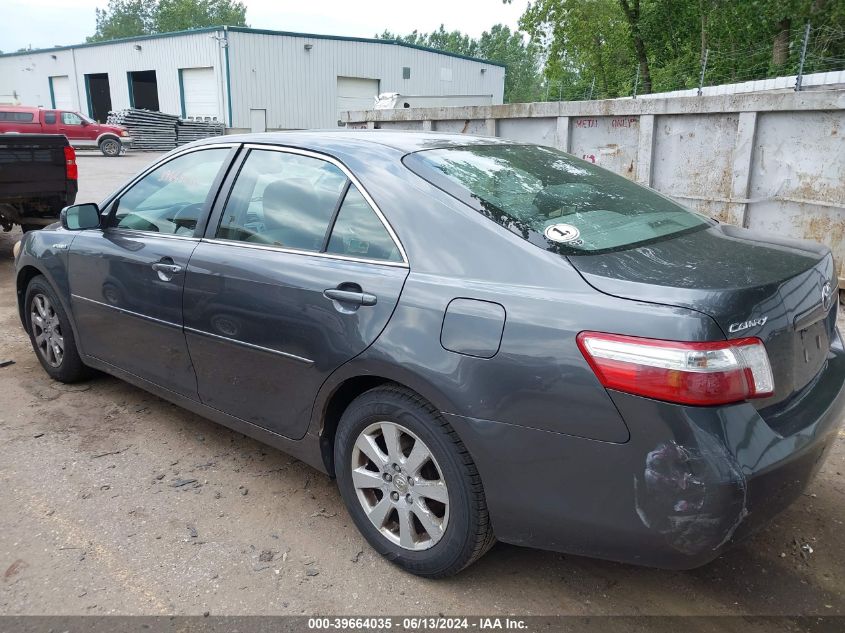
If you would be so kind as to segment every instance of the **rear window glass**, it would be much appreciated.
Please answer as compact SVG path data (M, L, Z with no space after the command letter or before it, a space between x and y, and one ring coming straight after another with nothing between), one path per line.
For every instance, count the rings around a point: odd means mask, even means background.
M56 117L56 113L54 112L47 112L44 116L44 122L47 124L55 124L57 119Z
M541 247L565 254L592 254L623 249L711 226L708 221L655 192L640 186L620 176L557 150L533 145L508 145L502 144L455 147L420 151L405 157L405 164L416 173L476 209L488 218Z
M25 112L0 112L0 120L4 121L25 122L31 122L35 119L33 113Z

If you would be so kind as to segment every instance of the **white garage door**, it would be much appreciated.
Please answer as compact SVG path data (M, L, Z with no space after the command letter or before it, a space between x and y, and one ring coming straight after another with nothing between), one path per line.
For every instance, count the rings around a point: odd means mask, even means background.
M72 97L71 86L68 76L55 76L51 78L54 103L56 109L67 110L76 110Z
M337 79L337 108L339 112L350 110L366 110L373 109L375 97L379 94L379 79L371 79L339 76Z
M188 119L215 120L219 119L217 89L213 68L209 67L202 68L190 68L182 69L182 85L184 97L185 114Z

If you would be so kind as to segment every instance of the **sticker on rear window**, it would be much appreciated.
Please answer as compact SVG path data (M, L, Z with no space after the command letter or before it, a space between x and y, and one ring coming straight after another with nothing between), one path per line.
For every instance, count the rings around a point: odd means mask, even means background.
M546 238L554 242L563 243L572 242L579 239L580 232L578 228L569 224L559 223L548 226L545 230L544 234Z

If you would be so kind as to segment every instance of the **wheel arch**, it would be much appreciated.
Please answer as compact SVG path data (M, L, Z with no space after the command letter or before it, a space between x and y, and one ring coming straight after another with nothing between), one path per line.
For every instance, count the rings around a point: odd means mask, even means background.
M33 265L25 265L18 271L16 279L16 292L19 316L22 324L25 326L25 316L24 297L28 286L32 279L39 275L43 275L50 280L43 272Z
M104 132L97 137L96 142L97 146L99 147L101 143L105 140L110 139L116 140L122 145L120 137L116 134L112 132Z
M346 409L357 397L374 388L388 384L399 387L415 394L427 401L436 409L441 412L449 410L448 399L433 386L410 376L401 376L392 371L387 371L382 367L380 372L346 371L343 375L333 376L323 385L317 397L312 414L311 431L319 440L320 450L325 467L330 476L335 477L334 462L334 442L339 422Z

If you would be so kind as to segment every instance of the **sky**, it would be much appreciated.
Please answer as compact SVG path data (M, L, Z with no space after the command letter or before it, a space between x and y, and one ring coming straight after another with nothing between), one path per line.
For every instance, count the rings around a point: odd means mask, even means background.
M503 23L515 29L528 0L513 0L512 4L503 4L502 0L425 0L418 2L392 0L244 0L247 7L246 20L250 27L324 34L371 37L386 30L399 34L437 29L442 22L448 30L459 30L476 37L496 23ZM107 6L108 0L2 0L4 6L0 23L0 51L11 52L25 47L40 48L81 43L95 31L95 8Z

